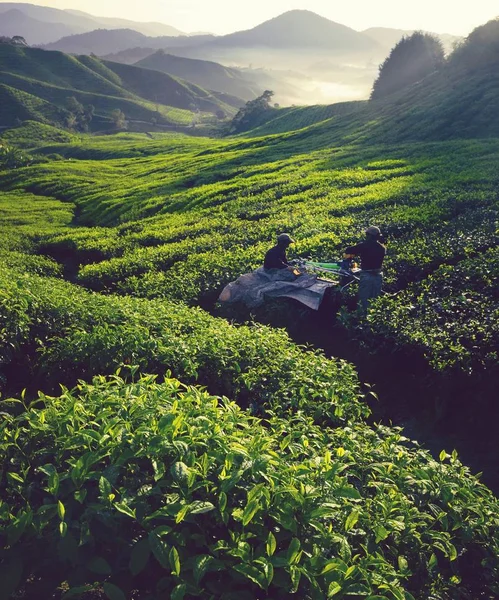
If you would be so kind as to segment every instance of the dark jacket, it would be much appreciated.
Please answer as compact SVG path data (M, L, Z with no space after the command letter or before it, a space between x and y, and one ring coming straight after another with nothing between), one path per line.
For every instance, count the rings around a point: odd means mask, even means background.
M381 270L384 258L386 254L386 249L377 239L368 239L354 246L351 246L345 249L345 254L350 254L360 256L361 262L361 269L365 271L374 271Z
M276 245L267 252L265 256L264 263L264 268L269 269L285 269L289 266L286 255L286 247L278 245Z

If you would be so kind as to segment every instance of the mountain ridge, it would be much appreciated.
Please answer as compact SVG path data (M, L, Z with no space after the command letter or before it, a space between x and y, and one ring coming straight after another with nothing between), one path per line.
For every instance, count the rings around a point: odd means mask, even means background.
M175 36L184 34L180 30L167 24L135 21L126 19L103 17L98 17L82 11L66 10L19 2L0 2L0 16L11 10L19 10L26 18L26 23L29 24L29 19L34 19L42 23L38 30L32 31L20 29L19 24L13 29L5 30L4 35L11 37L16 34L28 38L28 42L33 45L38 45L57 41L60 38L91 31L100 28L116 29L126 27L147 35L168 35ZM51 25L57 24L59 28L54 36L49 37L52 30Z

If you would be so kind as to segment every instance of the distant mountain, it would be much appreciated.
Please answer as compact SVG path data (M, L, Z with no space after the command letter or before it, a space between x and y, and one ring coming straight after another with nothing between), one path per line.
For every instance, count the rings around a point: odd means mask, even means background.
M73 32L71 27L62 23L46 23L36 19L27 15L19 9L11 9L0 13L0 35L10 37L17 35L24 37L29 44L38 44L47 43L54 39L71 34Z
M97 29L86 33L68 36L42 47L47 50L56 50L67 53L76 54L95 54L99 56L114 54L137 47L151 48L155 50L166 47L196 46L213 40L215 36L210 35L204 36L182 36L174 37L170 36L150 37L131 29Z
M92 52L98 55L114 54L137 46L167 50L171 53L181 55L188 58L207 59L212 60L221 53L230 61L231 51L238 52L270 50L281 52L328 52L340 56L383 56L386 50L375 40L364 34L305 10L292 10L251 29L222 36L205 35L172 37L155 37L141 38L131 34L129 29L122 29L111 38L104 30L68 37L46 46L46 49L58 50L71 53L85 53Z
M399 42L402 37L411 35L416 30L407 30L387 28L378 27L365 30L362 33L368 36L375 41L388 52ZM450 52L456 43L461 41L465 38L449 34L443 34L428 32L440 38L446 52Z
M95 30L101 28L112 29L125 28L132 29L145 35L160 36L175 36L183 34L179 30L166 24L158 23L142 23L124 19L114 18L97 17L81 11L63 10L35 5L27 3L5 2L0 2L0 20L2 28L2 34L7 36L20 35L27 38L28 44L39 45L55 41L63 37ZM25 20L21 21L19 15L9 23L5 14L13 10L20 12L25 16ZM33 28L33 19L39 22L37 28Z
M16 119L34 119L45 123L65 125L70 109L68 99L73 96L84 106L94 105L96 118L92 123L105 122L109 128L111 112L116 109L122 110L131 122L165 125L179 123L190 124L193 110L212 114L220 111L229 116L235 113L234 99L224 97L160 72L101 60L90 56L74 56L39 49L0 44L0 79L1 93L0 126L10 126L15 124ZM244 104L240 99L238 106Z
M266 47L276 49L325 49L346 54L351 53L362 53L380 50L377 42L371 38L348 27L327 19L307 10L292 10L265 22L251 29L219 37L211 43L212 45L228 47Z
M106 29L97 29L93 31L61 38L60 40L42 46L44 50L54 50L64 52L70 54L94 54L100 56L128 49L132 47L145 46L149 43L149 38L143 34L130 29L118 29L114 30Z
M184 58L172 55L160 50L138 62L137 66L153 69L176 76L205 88L227 93L248 100L255 98L264 91L252 78L243 74L240 70L226 67L215 62Z
M118 18L98 17L93 16L81 11L66 9L66 12L86 18L90 18L98 23L102 26L108 29L133 29L148 36L176 36L185 35L185 33L169 25L157 22L139 22L131 20Z

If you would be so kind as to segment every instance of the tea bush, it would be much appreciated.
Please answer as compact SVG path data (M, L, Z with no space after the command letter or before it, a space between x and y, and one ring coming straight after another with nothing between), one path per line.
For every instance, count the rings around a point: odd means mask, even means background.
M1 483L0 529L3 593L26 598L50 597L57 590L66 590L64 597L84 597L93 590L111 598L290 598L365 598L383 600L495 598L499 591L498 501L467 472L455 455L441 454L440 463L402 436L399 430L381 427L374 430L362 425L333 430L313 425L310 419L298 415L290 420L271 419L267 426L228 401L170 379L158 385L150 375L128 384L116 375L108 379L100 377L56 397L41 396L16 417L3 412L0 430Z
M72 385L80 378L90 378L95 374L112 373L121 364L137 365L141 370L163 374L168 370L184 381L205 385L214 393L229 395L244 405L253 404L282 413L300 409L315 415L317 419L340 424L366 416L369 411L359 392L359 384L354 368L344 361L327 360L320 352L305 351L293 344L285 332L261 326L232 326L224 320L212 317L199 309L164 301L154 301L92 294L70 284L53 279L24 275L0 267L0 302L7 312L0 336L0 364L6 376L14 364L24 364L26 379L34 377L46 387L62 383Z

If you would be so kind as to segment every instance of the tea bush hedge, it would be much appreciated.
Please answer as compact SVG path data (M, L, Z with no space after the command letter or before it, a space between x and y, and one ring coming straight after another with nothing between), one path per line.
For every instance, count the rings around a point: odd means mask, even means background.
M13 597L41 598L65 591L64 598L86 598L93 591L109 598L288 598L368 598L372 600L461 599L497 597L499 524L497 500L467 472L455 455L441 454L439 462L402 436L400 430L360 425L333 430L315 426L309 418L272 419L266 426L229 401L169 379L158 385L150 375L128 384L118 376L97 378L57 397L42 396L24 407L21 400L8 401L24 409L18 417L2 413L0 429L1 485L0 518L0 548L3 594L18 591Z

